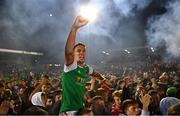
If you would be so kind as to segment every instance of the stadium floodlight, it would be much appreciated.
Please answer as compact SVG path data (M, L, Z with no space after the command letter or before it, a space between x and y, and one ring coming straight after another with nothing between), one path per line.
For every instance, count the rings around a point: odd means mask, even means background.
M8 49L0 48L0 52L13 53L20 54L33 55L43 55L43 53L35 52L24 51L18 50Z

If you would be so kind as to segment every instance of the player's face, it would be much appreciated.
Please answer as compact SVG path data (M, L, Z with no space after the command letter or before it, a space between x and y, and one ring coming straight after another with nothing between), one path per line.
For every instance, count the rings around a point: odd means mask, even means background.
M78 46L74 49L74 54L75 60L79 63L84 63L85 61L86 50L84 46L80 45Z

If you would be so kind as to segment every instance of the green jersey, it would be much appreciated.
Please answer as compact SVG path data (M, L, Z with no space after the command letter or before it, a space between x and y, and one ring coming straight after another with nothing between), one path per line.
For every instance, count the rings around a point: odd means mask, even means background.
M80 67L76 65L74 69L69 71L63 72L61 76L62 84L62 99L60 111L61 112L71 111L78 110L84 107L83 99L85 90L85 86L86 82L89 77L90 68L88 66Z

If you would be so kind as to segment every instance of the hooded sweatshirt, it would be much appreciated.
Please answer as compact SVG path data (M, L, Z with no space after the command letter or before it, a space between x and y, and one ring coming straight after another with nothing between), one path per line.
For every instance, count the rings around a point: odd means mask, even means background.
M42 100L41 95L42 97L42 92L38 92L34 94L31 99L32 104L36 106L40 106L45 107L45 105Z
M167 97L162 99L161 98L160 105L160 109L163 115L167 115L168 111L168 108L173 105L180 104L180 100L178 98L172 97Z

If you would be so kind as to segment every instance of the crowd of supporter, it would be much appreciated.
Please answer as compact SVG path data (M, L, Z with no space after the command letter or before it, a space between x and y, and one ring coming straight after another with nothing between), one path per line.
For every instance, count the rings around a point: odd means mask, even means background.
M122 75L113 75L108 73L108 71L103 71L106 73L102 73L106 79L105 81L101 81L91 77L86 84L86 91L84 97L84 109L79 110L76 115L169 115L180 115L180 68L178 63L156 63L145 67L136 64L132 65L126 66L126 68L131 70L123 70ZM23 79L17 77L7 80L1 76L0 83L0 114L7 115L38 115L60 115L59 111L61 106L61 96L63 91L61 88L61 76L39 75L35 75L31 73L27 78Z

